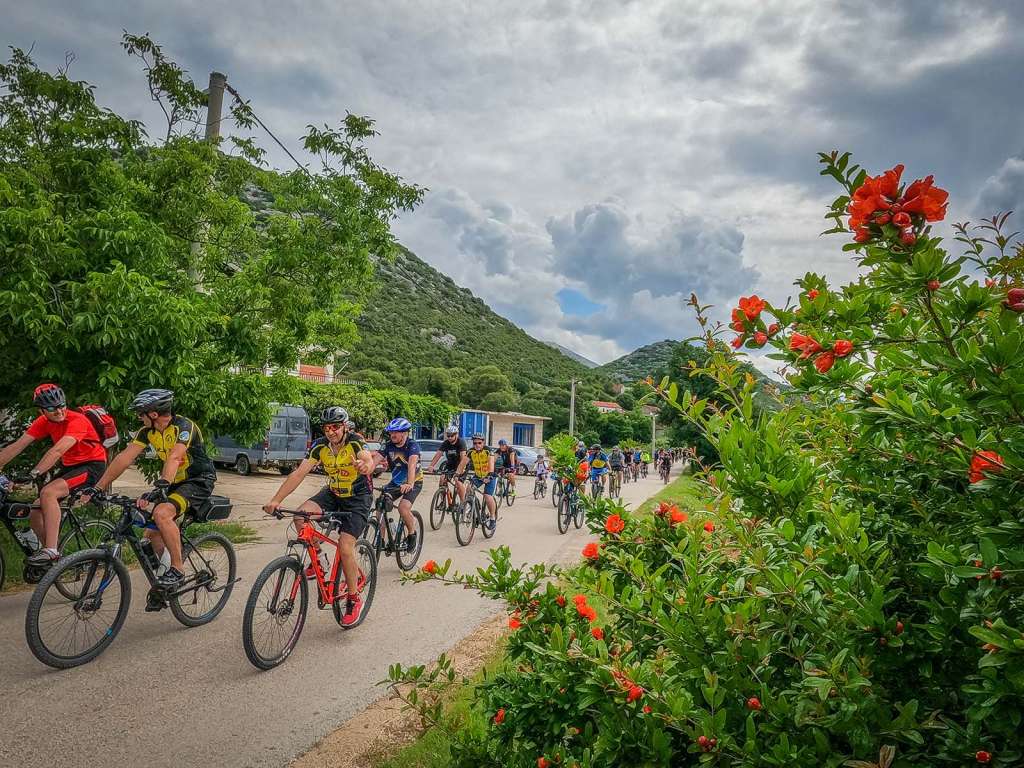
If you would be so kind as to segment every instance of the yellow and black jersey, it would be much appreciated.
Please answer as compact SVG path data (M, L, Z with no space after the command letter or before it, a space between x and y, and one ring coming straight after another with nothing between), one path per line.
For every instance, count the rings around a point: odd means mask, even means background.
M184 416L174 415L166 428L162 430L144 427L133 436L132 444L144 447L152 447L161 460L165 462L174 445L181 444L186 447L186 453L172 482L179 483L187 479L208 478L215 478L216 474L214 466L206 451L201 432L194 422Z
M469 460L469 465L474 475L481 478L486 477L490 472L490 463L492 454L486 449L470 449L467 453Z
M369 484L365 476L359 472L355 462L358 454L365 447L359 440L350 438L335 449L326 439L320 438L313 443L308 454L308 458L320 464L328 478L328 489L338 497L345 498L370 493Z

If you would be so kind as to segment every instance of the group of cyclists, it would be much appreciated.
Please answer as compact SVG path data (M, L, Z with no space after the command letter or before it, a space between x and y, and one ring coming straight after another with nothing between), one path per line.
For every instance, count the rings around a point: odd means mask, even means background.
M23 435L0 451L0 471L34 442L48 437L53 443L28 474L39 487L39 500L29 519L41 546L28 560L44 570L60 558L57 544L61 520L61 501L74 494L82 503L98 496L150 447L163 464L151 490L142 493L135 502L147 522L145 533L156 556L170 561L157 580L159 587L171 590L184 578L179 522L189 508L195 508L211 497L217 477L200 429L192 420L175 411L173 391L156 387L140 391L130 403L141 424L125 448L109 459L96 423L79 409L69 408L65 393L57 384L45 383L35 389L32 402L40 411ZM418 534L411 508L423 488L424 472L419 444L412 436L412 423L400 416L386 424L387 439L378 450L370 450L343 406L326 406L320 414L323 436L312 443L305 459L281 484L262 510L273 515L314 469L320 468L327 478L326 486L300 504L299 511L339 530L339 555L348 590L342 624L357 624L361 611L355 545L366 529L372 506L373 477L386 467L391 477L382 490L396 506L403 525L401 540L410 552L416 549ZM497 521L496 489L499 476L506 475L513 496L519 460L516 450L503 438L494 452L486 447L483 433L473 433L467 445L456 426L449 426L441 446L425 471L434 472L444 461L444 483L451 477L459 502L464 504L469 486L482 491L487 514L481 522L493 532ZM588 449L581 440L575 453L592 482L603 483L606 475L645 470L652 457L644 451L614 447L607 455L597 443ZM546 479L553 467L542 453L533 471L538 479ZM672 455L664 449L655 457L659 465L671 466Z

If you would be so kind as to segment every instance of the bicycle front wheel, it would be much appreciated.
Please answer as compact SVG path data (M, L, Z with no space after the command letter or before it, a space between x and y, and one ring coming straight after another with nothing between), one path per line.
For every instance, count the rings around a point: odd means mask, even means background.
M444 488L439 488L432 497L429 516L432 530L438 530L444 522L447 509L447 495Z
M210 532L188 542L183 541L184 581L188 583L188 590L169 599L169 606L174 617L185 626L192 627L203 625L213 620L225 606L233 590L236 572L236 555L230 541L220 533Z
M471 494L456 512L455 522L456 536L458 543L462 546L468 546L474 537L477 520L474 511L475 494Z
M300 561L287 554L271 562L263 569L254 582L243 613L242 639L246 655L252 664L262 670L269 670L283 663L292 652L298 641L305 623L308 606L308 586Z
M584 523L584 506L581 499L576 499L572 506L572 512L574 525L578 529L582 528Z
M493 528L490 524L489 513L486 503L480 500L475 500L476 512L476 518L480 523L481 532L486 539L492 538L496 532L497 514L498 504L496 499L496 508Z
M424 535L424 526L420 513L412 509L411 513L414 518L415 524L415 528L414 533L416 537L416 543L414 549L409 549L406 543L407 539L400 542L396 542L396 558L399 568L404 571L408 571L412 569L418 560L423 547ZM404 525L400 530L405 531Z
M561 485L561 480L555 480L552 486L551 498L553 507L557 510L559 506L559 501L563 495L563 491Z
M569 497L563 494L560 498L556 516L558 529L560 534L564 534L567 532L572 515L572 511Z
M343 630L348 630L360 625L364 621L373 601L377 580L377 563L373 546L363 538L356 542L355 547L356 562L359 574L357 590L362 600L362 607L358 620L352 624L347 625L342 624L348 592L347 584L344 580L343 568L338 567L333 592L335 598L331 608L336 621Z
M94 549L81 551L61 560L48 571L37 586L30 600L26 616L26 637L30 650L41 662L55 668L64 669L85 664L100 655L115 638L123 625L131 599L131 583L127 569L122 562L103 550ZM70 598L56 585L69 579L69 572L83 574L74 598Z
M58 543L58 549L63 557L82 551L97 548L108 535L113 533L114 527L108 520L92 519L81 523L80 527L73 527L67 530ZM62 578L55 583L56 589L69 600L74 600L79 597L85 574L84 567L80 565L77 569L69 569L62 572Z

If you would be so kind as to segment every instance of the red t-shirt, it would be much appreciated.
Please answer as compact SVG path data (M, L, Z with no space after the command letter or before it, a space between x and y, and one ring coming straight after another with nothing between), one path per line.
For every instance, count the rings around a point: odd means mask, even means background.
M88 417L78 412L68 409L63 422L53 422L42 415L35 419L27 430L27 434L38 440L49 436L55 443L65 436L70 436L76 438L76 443L62 455L62 463L66 466L72 466L91 461L107 461L106 451Z

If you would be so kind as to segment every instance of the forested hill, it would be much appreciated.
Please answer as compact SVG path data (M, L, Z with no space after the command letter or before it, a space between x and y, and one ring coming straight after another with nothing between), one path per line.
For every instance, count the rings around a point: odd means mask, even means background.
M489 364L496 365L523 394L531 384L549 385L586 373L586 368L547 344L532 337L511 322L495 313L481 300L407 250L400 248L393 261L380 261L375 265L378 286L386 286L387 293L378 292L370 300L358 323L361 339L348 358L345 370L355 376L367 371L379 371L400 384L412 369L431 367L457 368L467 371ZM397 301L394 296L406 296L404 300Z
M667 369L673 353L679 342L667 339L643 346L619 358L594 369L596 373L602 374L627 384L656 374Z

